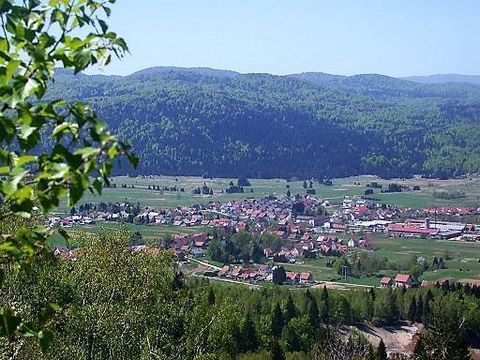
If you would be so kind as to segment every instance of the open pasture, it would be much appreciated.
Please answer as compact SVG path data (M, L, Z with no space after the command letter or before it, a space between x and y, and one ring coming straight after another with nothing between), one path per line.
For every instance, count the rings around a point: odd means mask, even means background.
M121 227L125 228L131 235L137 232L141 234L144 240L150 240L161 239L164 235L187 234L193 234L210 230L209 228L201 227L177 227L165 225L140 225L124 223L102 221L92 225L84 225L69 229L69 232L80 231L84 231L87 233L97 234L106 231L113 231L117 230ZM50 242L53 245L61 245L65 244L65 241L61 235L55 233Z
M377 236L375 239L376 250L374 252L375 256L388 258L399 263L406 262L413 257L424 257L428 263L432 262L434 255L438 258L443 257L448 268L439 270L428 270L422 275L420 279L429 281L450 279L455 280L471 280L480 281L480 243L470 243L454 241L445 241L426 239L392 238L384 236ZM285 268L289 270L299 272L306 271L311 272L317 281L334 281L343 282L342 277L336 273L333 269L326 266L328 260L333 261L337 258L329 257L324 257L314 260L307 260L303 263L291 264L286 265ZM356 284L378 286L381 275L391 276L395 276L398 271L387 270L380 271L378 276L363 277L359 278L349 277L346 282Z
M245 193L239 194L226 194L225 190L231 182L236 183L237 179L227 178L211 178L193 177L155 176L129 177L113 177L112 182L117 188L105 188L101 196L85 193L81 203L90 202L96 203L103 202L123 202L140 203L140 206L150 206L162 208L170 208L214 201L226 201L253 197L258 198L273 194L284 196L289 189L292 195L305 193L302 181L294 181L288 182L283 179L250 179L252 187L245 187ZM371 197L378 201L403 207L421 208L426 207L448 205L461 205L478 206L480 202L480 178L464 179L440 180L422 179L418 178L402 180L403 179L383 180L373 176L358 176L333 180L333 186L325 186L314 182L314 188L318 197L329 199L332 204L337 204L342 202L345 196L363 196L369 182L376 181L385 186L392 182L412 187L416 185L420 186L420 191L408 191L400 193L381 193L379 189L374 189L374 193ZM434 190L458 190L465 193L465 197L458 199L443 199L435 198L432 194ZM214 191L214 195L195 195L191 191L205 184ZM178 191L148 190L152 186L184 188L184 192ZM65 214L69 209L64 202L58 211ZM121 187L126 184L126 188Z

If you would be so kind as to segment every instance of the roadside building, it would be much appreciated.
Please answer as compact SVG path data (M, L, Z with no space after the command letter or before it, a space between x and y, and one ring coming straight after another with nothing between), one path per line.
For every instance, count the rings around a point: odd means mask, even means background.
M392 278L388 277L383 277L380 281L380 287L383 288L391 287L393 285L393 281Z
M397 288L399 288L403 287L408 288L415 286L415 281L407 274L397 274L394 281L394 286Z
M313 275L309 272L302 272L299 277L300 281L300 283L309 283L313 281Z

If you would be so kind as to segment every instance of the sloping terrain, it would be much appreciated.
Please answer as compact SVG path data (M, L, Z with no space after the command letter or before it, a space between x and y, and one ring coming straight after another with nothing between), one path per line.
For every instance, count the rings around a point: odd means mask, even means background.
M214 69L150 68L125 77L76 75L60 70L48 96L88 102L95 108L117 134L132 143L142 162L137 172L144 174L231 176L302 178L340 177L361 174L374 174L385 178L410 176L417 174L439 177L448 177L478 172L480 168L480 86L454 83L424 84L377 75L339 76L317 73L277 76L266 74L244 74Z

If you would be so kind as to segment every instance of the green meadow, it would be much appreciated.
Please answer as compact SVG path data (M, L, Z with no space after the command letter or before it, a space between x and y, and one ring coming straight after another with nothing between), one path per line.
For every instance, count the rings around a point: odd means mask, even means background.
M399 263L405 262L414 257L424 257L428 263L432 262L434 256L441 257L445 260L447 267L446 269L432 271L428 270L424 273L420 279L429 281L449 279L456 280L473 280L480 281L480 243L470 243L454 241L446 241L426 239L392 238L385 236L374 236L376 249L374 252L375 256L386 257ZM344 282L341 276L335 273L333 269L326 266L327 260L334 261L335 258L324 257L316 260L308 260L303 263L291 264L285 265L286 269L299 272L304 271L311 272L317 281L333 281ZM379 281L381 276L395 276L397 272L384 270L379 272L378 276L374 276L358 278L348 277L347 282L355 284L378 286Z
M125 228L131 235L137 232L141 234L144 240L150 240L161 239L164 235L187 234L193 234L210 230L209 228L201 227L177 227L166 225L159 225L155 224L141 225L104 221L100 221L92 225L84 225L68 229L68 232L72 233L79 231L83 231L90 234L101 234L101 232L118 230L120 228ZM65 245L65 239L59 234L55 234L52 238L50 242L51 245Z
M198 177L151 176L131 178L124 176L122 177L113 177L112 182L118 187L104 189L101 196L85 193L82 202L123 202L140 203L140 206L149 206L163 208L170 208L214 201L225 201L248 198L258 198L273 194L284 196L289 189L292 194L305 194L302 181L294 181L288 182L283 179L250 179L252 186L245 188L245 194L226 194L225 190L231 181L236 183L236 179L222 178L205 179ZM406 207L418 208L447 205L459 205L480 206L480 178L447 180L405 179L383 180L373 176L359 176L333 180L333 186L325 186L314 182L314 188L318 197L327 199L333 204L341 203L345 196L359 196L364 195L368 183L375 181L385 186L392 182L403 184L412 187L416 185L420 186L420 191L410 191L399 193L381 193L377 188L371 197L380 202ZM455 199L440 199L433 196L434 190L459 190L465 194L465 198ZM214 190L214 195L193 195L191 191L205 184ZM148 186L152 186L184 188L184 192L179 192L149 190ZM57 213L65 214L70 210L64 202ZM124 184L128 188L121 188Z
M244 194L226 194L225 190L231 182L236 183L236 179L226 178L205 179L200 177L147 176L143 177L113 177L112 182L118 187L105 189L100 197L86 193L81 202L120 202L125 201L151 207L168 208L218 201L222 202L237 199L258 198L273 194L284 196L289 189L292 195L305 193L302 181L287 181L283 179L249 179L252 186L245 188ZM412 187L416 185L420 187L420 191L410 191L399 193L382 193L376 188L372 197L378 201L403 207L418 208L447 205L459 205L480 206L480 178L472 178L445 180L416 179L405 179L383 180L373 176L358 176L333 180L333 186L326 186L313 182L317 197L328 199L332 205L341 203L345 196L363 196L369 182L375 181L385 186L392 182ZM405 238L397 239L377 235L375 256L391 258L398 262L406 261L413 256L422 256L430 262L434 256L442 257L446 260L448 268L443 270L425 272L422 278L427 280L446 279L480 279L480 244ZM295 271L311 271L316 280L333 281L343 281L339 275L326 265L328 257L315 260L308 260L301 264L289 264L285 268ZM159 238L166 234L193 233L205 230L205 228L180 228L171 226L126 224L127 229L132 233L139 231L145 239ZM119 224L115 222L100 222L95 225L78 228L91 233L118 228ZM466 195L460 199L440 199L433 196L435 190L444 190L448 191L459 190ZM378 285L379 277L351 278L347 282L365 285ZM214 195L193 195L192 190L205 184L214 190ZM185 192L156 191L147 189L154 186L184 188ZM59 211L60 215L68 213L69 208L63 204ZM52 243L63 243L63 239L58 235L53 238ZM392 272L383 271L377 275L396 275Z

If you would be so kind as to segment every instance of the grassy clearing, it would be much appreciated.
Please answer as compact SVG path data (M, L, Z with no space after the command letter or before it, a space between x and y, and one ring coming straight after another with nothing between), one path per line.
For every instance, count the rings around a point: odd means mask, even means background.
M165 225L146 225L124 224L120 224L117 222L100 222L94 225L85 225L71 229L74 230L79 230L95 234L111 230L115 230L122 226L123 226L132 234L138 231L142 235L145 240L150 240L159 239L166 235L185 234L193 234L206 231L209 231L209 228L201 227L177 227ZM55 233L50 242L51 245L64 245L65 241L61 235Z
M224 201L254 197L258 198L273 194L284 195L288 185L292 194L304 194L303 181L288 182L282 179L250 179L254 193L247 187L245 194L221 194L229 185L232 180L235 184L237 179L205 179L198 177L151 176L143 178L115 177L112 181L118 185L116 189L104 189L103 195L99 197L87 193L82 202L116 202L127 201L133 203L139 202L141 206L151 206L165 208L190 205L212 201ZM342 202L345 196L363 195L368 183L376 181L385 186L394 181L411 187L420 185L421 191L386 194L382 194L376 188L373 197L379 201L404 207L419 208L446 205L467 205L478 206L480 202L480 178L445 180L411 179L403 180L399 179L383 180L373 176L359 176L333 180L333 186L314 185L318 197L329 199L333 204ZM480 278L480 245L476 244L420 239L395 239L384 236L375 238L378 249L376 255L393 259L399 262L407 260L413 256L423 256L430 262L434 256L443 256L447 263L448 269L425 273L423 278L429 280L448 278L455 279ZM341 281L341 277L330 268L326 267L326 257L301 264L290 264L285 268L295 271L310 271L317 280L332 281ZM126 225L131 232L139 231L146 239L158 238L165 234L186 233L193 233L205 230L204 228L177 228L168 226L136 225ZM450 190L459 190L465 193L466 198L450 200L433 198L432 192L439 189ZM88 232L97 232L103 229L115 229L119 224L103 222L94 226L85 226L80 228ZM216 195L211 196L193 195L192 190L205 184L214 190ZM185 192L164 192L148 190L149 185L185 188ZM378 277L357 279L349 278L348 282L369 285L378 285ZM51 243L63 243L63 239L57 235ZM66 214L69 209L64 205L60 208L60 213ZM134 185L135 189L120 187ZM388 272L383 273L390 275L395 275Z
M102 196L95 196L87 192L81 202L118 202L127 201L133 203L139 202L141 206L151 206L165 208L190 205L212 201L226 201L235 199L258 198L273 194L282 195L286 194L288 185L292 194L305 194L302 181L287 182L283 179L250 179L254 193L250 193L250 188L245 188L245 194L221 194L229 185L232 180L235 184L237 179L224 178L204 179L200 177L183 177L161 176L141 177L131 178L123 176L113 178L113 182L117 184L117 188L104 189ZM376 181L384 185L394 182L400 183L410 186L418 185L422 190L399 193L382 194L376 188L373 197L379 201L405 207L418 208L445 205L471 205L478 206L480 202L480 179L476 178L472 179L445 180L407 179L382 180L373 176L359 176L339 179L334 179L334 186L314 185L317 196L328 199L334 204L342 202L345 196L363 195L366 189L366 185L372 181ZM465 193L467 197L460 199L437 199L432 196L433 191L438 189L452 190L457 189ZM215 196L192 195L192 190L205 184L214 190ZM165 192L148 190L149 185L185 188L185 192ZM59 214L66 214L69 210L65 202L59 209ZM127 188L121 188L122 185L134 185L135 189Z
M422 255L430 264L434 256L441 257L445 259L448 268L443 270L429 271L425 272L421 279L430 281L442 279L451 279L455 280L470 279L480 280L480 244L449 241L442 241L426 239L391 238L384 236L377 236L375 239L377 249L375 255L381 257L386 257L394 260L400 263L408 261L414 256L418 257ZM329 258L326 257L318 259L305 261L305 263L289 264L284 267L289 270L299 272L306 271L311 272L316 280L321 281L335 281L342 282L344 281L333 269L326 266L327 260L335 260L335 258ZM395 276L397 272L385 270L379 272L378 276L357 278L349 277L347 280L348 283L377 286L381 276Z

